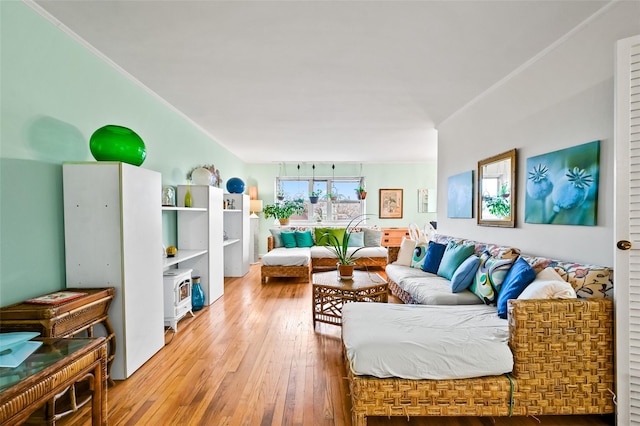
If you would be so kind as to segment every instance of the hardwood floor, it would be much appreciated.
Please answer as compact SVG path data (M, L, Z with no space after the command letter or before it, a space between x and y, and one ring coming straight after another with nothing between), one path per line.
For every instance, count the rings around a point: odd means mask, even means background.
M311 285L284 279L260 285L259 265L252 265L250 273L242 278L225 279L225 296L212 305L179 322L177 334L169 331L166 336L167 345L127 380L119 382L108 390L109 425L351 425L350 403L341 352L340 327L321 323L313 331L311 311ZM410 418L370 418L369 425L491 426L496 425L529 426L542 425L614 425L613 416L549 416L538 419L527 417L501 418ZM59 425L90 425L90 415L87 407L74 416L58 421Z

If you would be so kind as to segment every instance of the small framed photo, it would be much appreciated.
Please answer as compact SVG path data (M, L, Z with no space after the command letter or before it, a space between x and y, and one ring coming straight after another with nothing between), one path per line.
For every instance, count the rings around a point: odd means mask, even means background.
M379 219L401 219L403 216L403 189L379 189Z

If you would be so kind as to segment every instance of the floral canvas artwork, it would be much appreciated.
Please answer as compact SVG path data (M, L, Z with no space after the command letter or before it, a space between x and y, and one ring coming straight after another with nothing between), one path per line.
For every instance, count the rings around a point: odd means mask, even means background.
M528 158L526 164L527 179L526 184L525 223L555 224L593 226L597 225L597 209L599 166L600 141L594 141L585 144Z
M473 171L468 171L448 178L447 187L447 210L449 218L472 218L473 190Z

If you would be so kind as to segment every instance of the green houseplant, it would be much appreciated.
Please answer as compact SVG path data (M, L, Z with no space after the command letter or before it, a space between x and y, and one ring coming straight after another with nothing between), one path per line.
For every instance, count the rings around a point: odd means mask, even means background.
M314 190L316 191L311 191L309 194L309 199L311 204L315 204L318 202L319 198L322 194L323 191L321 190Z
M364 221L365 217L362 215L352 219L346 227L343 235L340 239L335 235L328 232L323 234L322 238L327 238L327 248L337 257L337 266L339 273L341 279L352 279L356 263L355 258L355 254L365 247L360 247L356 248L352 251L349 250L349 243L351 235Z
M272 204L265 206L263 211L266 218L272 217L279 220L282 225L288 224L290 217L295 214L299 214L303 213L305 208L304 204L296 201L290 200L282 200Z
M366 198L367 192L363 186L359 186L359 187L355 189L356 194L358 199L360 200L364 200Z

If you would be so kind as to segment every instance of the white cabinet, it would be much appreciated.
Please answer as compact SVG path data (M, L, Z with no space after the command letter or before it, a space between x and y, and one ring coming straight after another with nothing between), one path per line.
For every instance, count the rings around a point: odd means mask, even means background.
M227 243L224 250L224 276L231 277L241 277L247 274L249 270L250 260L250 232L249 209L249 196L242 194L233 194L225 193L224 196L225 201L229 201L228 205L233 207L224 210L224 230L227 237Z
M223 295L224 291L223 213L222 215L223 193L222 189L205 185L182 185L177 187L177 201L178 207L162 207L162 210L167 211L175 210L177 215L176 223L177 229L177 244L178 254L173 258L165 258L163 266L165 270L171 267L178 267L182 269L192 269L192 276L201 276L201 285L205 294L205 304L209 305ZM184 207L184 198L188 187L192 196L192 207L188 208Z
M116 355L111 370L112 379L125 380L164 346L163 286L161 249L162 245L161 189L161 175L156 172L120 162L92 162L88 163L68 163L63 165L66 283L67 287L115 287L115 295L109 311L110 320L114 328L117 347Z

